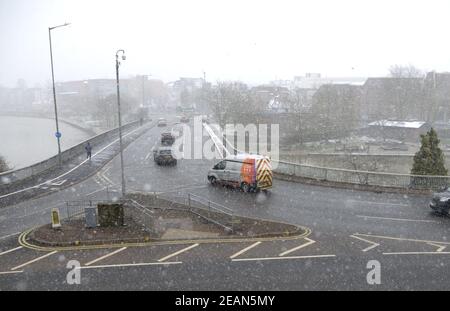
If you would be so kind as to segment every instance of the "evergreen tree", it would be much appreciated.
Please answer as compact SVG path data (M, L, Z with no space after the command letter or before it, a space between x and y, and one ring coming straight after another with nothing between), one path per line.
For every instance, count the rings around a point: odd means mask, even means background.
M8 171L9 169L9 168L6 162L2 156L0 156L0 173L3 172Z
M436 132L432 127L431 130L424 135L421 135L421 147L419 151L415 154L414 159L413 167L410 174L417 175L439 175L443 176L447 175L448 171L445 167L444 155L442 151L439 147L439 140Z

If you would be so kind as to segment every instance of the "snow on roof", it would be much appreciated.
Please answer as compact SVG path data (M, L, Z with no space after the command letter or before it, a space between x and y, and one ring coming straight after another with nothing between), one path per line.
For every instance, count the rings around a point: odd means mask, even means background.
M369 123L369 126L375 126L392 127L409 128L413 128L417 129L423 126L426 122L422 121L398 121L382 120L378 120L380 121L376 121Z

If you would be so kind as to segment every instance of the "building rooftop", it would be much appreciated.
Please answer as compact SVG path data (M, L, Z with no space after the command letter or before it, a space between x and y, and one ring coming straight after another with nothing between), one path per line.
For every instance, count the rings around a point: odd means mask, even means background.
M369 123L369 126L377 126L390 127L409 128L413 128L417 129L423 126L426 122L422 121L399 121L383 120L380 120Z

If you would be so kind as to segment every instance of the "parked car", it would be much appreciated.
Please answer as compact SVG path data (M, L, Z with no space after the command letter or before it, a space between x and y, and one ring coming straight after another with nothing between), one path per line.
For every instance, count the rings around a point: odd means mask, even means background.
M159 165L176 165L177 161L173 154L172 148L169 146L158 146L160 147L156 147L153 151L154 157L154 161Z
M167 126L167 120L164 118L159 118L157 123L158 127L163 127Z
M449 215L450 205L450 188L448 188L442 192L438 192L434 193L430 203L430 208L437 213L444 215Z
M220 183L240 188L245 192L249 192L261 190L266 190L272 188L272 172L270 159L264 156L245 154L241 154L236 156L230 156L216 164L213 168L209 170L207 177L211 184L215 184Z

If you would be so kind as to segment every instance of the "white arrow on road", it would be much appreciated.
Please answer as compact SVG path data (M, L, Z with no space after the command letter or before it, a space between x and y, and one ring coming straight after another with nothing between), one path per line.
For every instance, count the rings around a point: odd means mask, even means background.
M65 179L59 182L54 182L50 184L53 186L60 186L64 184L67 180L68 179Z

